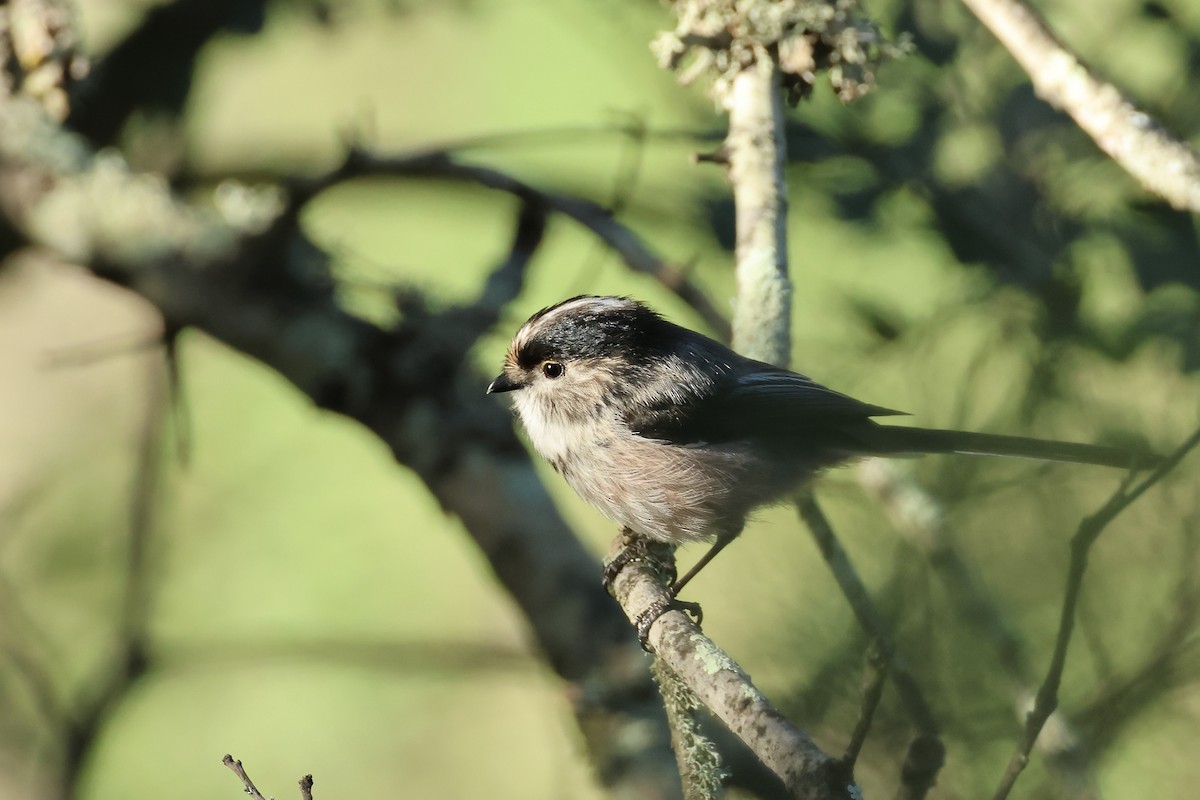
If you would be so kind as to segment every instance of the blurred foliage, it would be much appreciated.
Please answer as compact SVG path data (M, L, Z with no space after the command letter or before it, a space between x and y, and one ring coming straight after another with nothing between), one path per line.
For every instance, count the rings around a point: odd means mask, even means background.
M149 669L97 713L71 789L79 799L234 796L240 789L218 760L232 751L267 792L285 798L300 774L314 772L317 796L597 797L560 688L529 647L523 625L462 532L364 430L306 406L274 374L196 334L180 341L184 399L194 456L184 465L164 434L160 497L147 553ZM870 5L884 31L912 33L918 52L881 69L876 92L847 107L821 87L788 118L797 367L864 400L914 411L919 423L1170 448L1195 426L1200 405L1200 262L1194 220L1149 198L1064 117L1035 99L1019 70L961 6L943 0ZM680 88L653 64L648 42L674 24L666 8L643 0L277 1L259 33L233 32L201 48L180 118L147 112L124 131L120 143L133 162L165 170L199 200L224 179L320 170L335 162L348 135L383 150L462 141L464 155L542 185L608 202L659 252L691 269L720 303L731 296L732 210L719 172L688 160L721 136L703 87ZM30 262L0 274L0 796L53 797L66 742L50 705L74 717L118 667L135 455L158 356L133 348L157 330L147 310L113 288ZM1200 778L1197 762L1197 467L1195 458L1113 525L1094 552L1062 696L1105 796L1185 796ZM767 512L690 590L706 606L706 628L831 751L845 744L857 709L864 639L792 511ZM934 796L950 799L991 793L1015 739L1022 690L1001 668L994 642L961 614L961 600L939 580L937 556L899 534L846 470L836 470L817 487L848 549L897 629L899 646L941 717L950 755ZM949 538L1021 643L1034 680L1039 678L1053 643L1070 532L1111 493L1119 477L1099 469L933 457L902 465L943 504ZM398 286L447 302L471 296L510 238L513 201L469 186L374 181L344 187L320 199L304 221L314 240L333 254L347 306L385 320ZM1039 6L1061 37L1171 129L1195 140L1200 126L1200 12L1192 3L1060 0ZM633 293L685 324L701 324L673 295L623 267L566 220L554 220L523 297L477 354L481 391L513 328L532 310L577 292ZM912 727L890 691L859 769L869 797L888 795ZM86 40L102 53L120 41L153 2L81 1ZM580 533L601 552L614 531L546 470L546 479ZM1024 797L1076 796L1039 760L1018 787Z

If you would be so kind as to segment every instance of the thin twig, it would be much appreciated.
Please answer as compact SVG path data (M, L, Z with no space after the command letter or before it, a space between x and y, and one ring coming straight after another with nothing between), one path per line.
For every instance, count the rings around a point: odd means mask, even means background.
M862 700L858 717L853 733L841 760L842 764L848 775L853 775L856 762L870 730L874 716L882 697L890 664L890 656L885 654L887 643L877 641L868 649L863 680Z
M226 754L221 762L237 775L242 782L245 788L245 793L250 796L253 800L266 800L257 788L243 767L242 762L233 758L230 754Z
M1122 512L1176 467L1185 456L1200 443L1200 429L1198 429L1141 481L1134 483L1132 474L1099 510L1081 521L1071 541L1071 556L1056 642L1045 679L1036 694L1033 707L1027 715L1024 729L1008 766L994 795L993 800L1005 800L1028 761L1029 756L1046 721L1057 707L1059 688L1064 670L1068 647L1073 633L1076 610L1090 549L1107 526Z
M974 630L990 638L996 651L999 665L1017 687L1032 686L1033 680L1024 646L984 587L963 559L946 530L944 513L939 503L892 462L884 459L867 459L856 470L860 484L880 502L898 531L917 549L924 553L953 599L951 606ZM1072 722L1056 710L1057 725L1063 733L1050 750L1044 736L1037 747L1047 755L1046 763L1064 779L1080 785L1092 785L1091 758L1081 745ZM1016 699L1024 713L1032 690L1019 692ZM1069 751L1071 758L1063 757Z
M302 777L298 782L302 800L313 800L312 788L313 786L313 776L309 774Z
M829 521L811 493L806 491L799 495L796 504L801 517L807 525L843 594L847 599L861 627L880 646L882 655L889 660L889 668L902 702L920 732L925 735L937 736L938 726L932 710L906 664L895 653L889 628L871 599L869 593L837 537Z

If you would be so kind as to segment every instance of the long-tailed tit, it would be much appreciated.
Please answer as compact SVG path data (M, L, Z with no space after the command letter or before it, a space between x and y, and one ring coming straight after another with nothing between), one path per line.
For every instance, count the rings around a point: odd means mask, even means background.
M510 344L503 370L487 388L488 393L508 392L533 445L583 498L622 526L651 539L673 544L712 539L714 545L672 589L673 596L740 533L748 516L755 508L787 497L818 470L860 457L937 453L1011 456L1128 468L1146 468L1160 460L1153 455L1111 447L999 435L878 424L873 418L901 413L841 394L797 373L743 357L717 341L667 321L641 303L624 297L579 296L537 312L521 327Z

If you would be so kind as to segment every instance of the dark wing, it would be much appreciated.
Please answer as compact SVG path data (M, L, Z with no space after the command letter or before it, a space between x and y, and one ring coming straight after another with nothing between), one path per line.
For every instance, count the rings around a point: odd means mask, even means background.
M688 397L681 402L675 399L658 406L639 406L624 419L632 430L641 436L685 444L704 442L715 443L744 439L784 443L793 437L810 437L814 432L865 421L874 416L897 415L901 412L865 403L826 387L805 376L764 366L759 370L721 376L701 394Z

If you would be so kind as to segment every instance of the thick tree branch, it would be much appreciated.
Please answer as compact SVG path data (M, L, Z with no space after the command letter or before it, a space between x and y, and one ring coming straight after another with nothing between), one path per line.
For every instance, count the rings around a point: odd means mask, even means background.
M963 0L964 4L991 30L1029 75L1039 96L1068 113L1099 147L1148 190L1162 197L1175 208L1200 212L1200 156L1195 149L1172 136L1148 114L1140 110L1114 86L1102 80L1062 43L1056 38L1036 12L1019 0Z
M615 795L633 797L676 797L679 789L663 714L656 706L646 664L622 616L598 585L599 565L576 540L553 505L515 434L507 410L483 396L486 379L459 366L497 311L478 304L435 313L411 307L394 328L379 328L340 309L321 253L302 239L292 214L255 213L236 223L182 204L157 180L129 173L113 156L96 157L76 138L63 133L34 106L18 101L0 103L0 212L28 242L53 251L147 298L172 326L193 326L274 368L320 406L359 420L388 443L399 461L414 470L446 510L457 515L525 615L547 660L570 686L575 712L601 778ZM542 213L527 203L509 252L485 295L489 304L512 296L516 270L535 246ZM634 727L637 737L619 733Z

